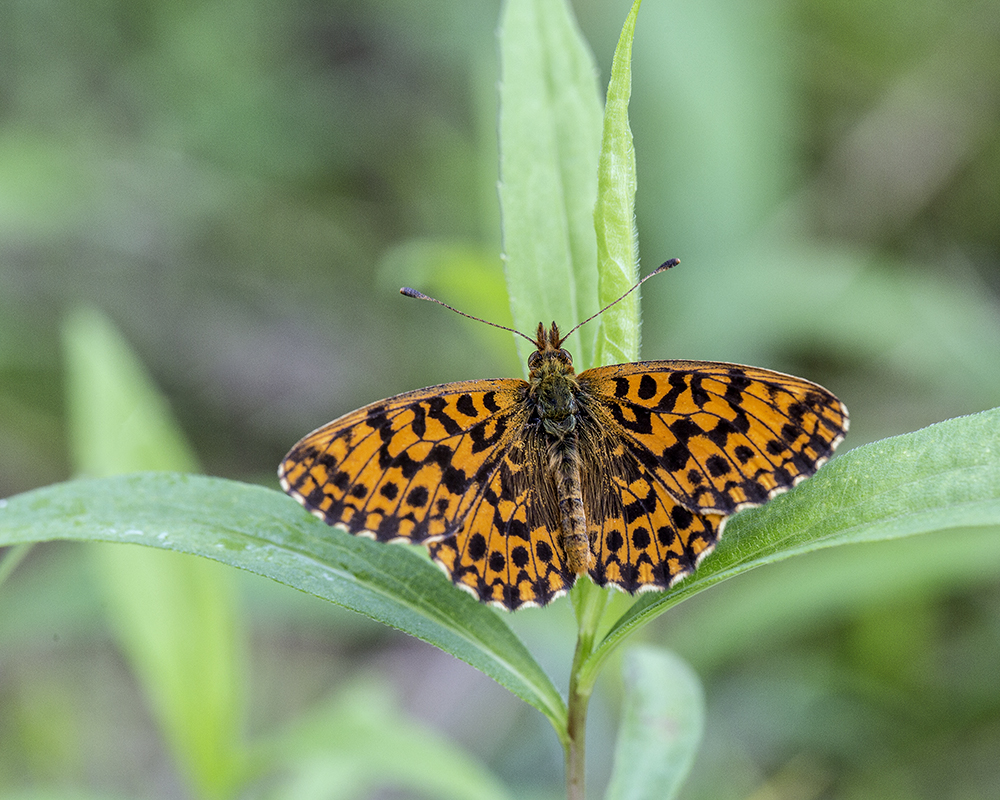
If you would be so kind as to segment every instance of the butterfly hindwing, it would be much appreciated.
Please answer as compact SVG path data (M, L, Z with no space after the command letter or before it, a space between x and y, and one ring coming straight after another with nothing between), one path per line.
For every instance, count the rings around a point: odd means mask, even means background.
M545 470L546 449L535 427L521 428L519 437L498 456L489 477L473 499L456 535L429 545L430 554L451 576L453 581L486 602L509 609L530 605L544 605L567 590L576 576L566 568L563 551L557 537L560 529L558 504L553 477Z
M630 593L666 588L681 577L693 571L703 556L710 552L721 533L724 516L693 512L676 500L670 490L656 479L634 453L625 432L611 417L605 403L582 402L582 419L592 422L583 426L581 442L584 505L595 562L590 571L591 579L600 586L610 585Z

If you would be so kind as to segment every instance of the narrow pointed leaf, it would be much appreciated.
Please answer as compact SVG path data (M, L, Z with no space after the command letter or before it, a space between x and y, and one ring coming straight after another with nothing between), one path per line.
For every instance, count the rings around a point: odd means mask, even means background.
M507 277L515 328L532 335L538 323L555 321L567 329L597 310L596 253L593 219L602 117L594 59L577 26L567 0L508 0L503 7L500 28L501 73L500 92L500 196ZM593 334L583 342L573 341L568 345L581 364L590 364L593 352ZM518 338L523 361L530 345Z
M594 212L599 271L598 298L601 308L613 302L628 290L638 279L638 249L635 222L636 164L628 113L631 90L631 53L636 20L641 0L635 0L624 26L615 53L607 93L598 176L598 197ZM639 356L639 297L636 291L602 314L599 323L596 356L596 364L610 364L636 361Z
M146 473L110 478L75 481L45 487L0 501L0 546L56 539L136 543L200 555L268 577L356 611L430 643L471 664L545 714L558 730L565 728L565 704L550 680L498 613L455 588L430 561L414 548L373 542L333 529L308 514L290 498L276 491L219 478L167 473Z
M1000 407L973 415L948 420L917 431L865 445L838 457L797 488L759 508L744 511L729 521L719 546L692 575L670 589L640 598L613 626L586 666L589 676L595 676L601 662L624 637L679 602L719 582L765 564L821 548L852 543L875 541L958 527L1000 525ZM858 559L865 558L863 549L858 549Z
M231 797L240 779L244 753L241 731L245 707L243 672L244 636L231 572L218 564L176 553L95 543L86 551L103 592L115 636L140 682L181 773L186 776L195 794L206 797ZM104 315L93 308L73 311L63 326L69 429L75 468L86 475L105 476L146 469L195 470L195 458L167 403L127 342Z

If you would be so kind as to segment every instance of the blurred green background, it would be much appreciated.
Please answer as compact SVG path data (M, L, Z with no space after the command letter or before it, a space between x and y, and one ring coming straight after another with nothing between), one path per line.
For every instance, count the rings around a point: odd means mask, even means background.
M205 472L275 486L277 460L305 432L368 401L440 381L521 374L511 337L396 294L407 283L480 316L506 322L496 178L496 3L453 0L94 2L0 2L0 497L73 476L60 327L81 306L102 310L131 344L166 395ZM1000 3L974 0L645 0L635 39L632 120L638 163L637 224L645 269L676 255L683 266L644 286L644 357L736 360L800 374L832 388L853 413L845 448L999 404L1000 380ZM994 796L1000 781L1000 565L977 558L976 540L1000 531L968 531L824 552L754 573L705 593L665 617L647 637L682 653L703 675L709 706L706 740L684 798L973 798ZM78 547L38 547L0 589L0 794L29 787L59 787L114 796L175 797L186 791L109 629L101 594ZM541 716L449 656L283 587L239 575L248 639L248 736L278 724L359 676L374 677L405 711L483 760L521 797L559 796L562 754ZM521 612L509 619L558 680L572 656L572 614L565 599L548 610ZM578 0L573 4L605 81L627 0ZM614 664L593 703L589 751L592 781L599 790L609 765L619 687Z

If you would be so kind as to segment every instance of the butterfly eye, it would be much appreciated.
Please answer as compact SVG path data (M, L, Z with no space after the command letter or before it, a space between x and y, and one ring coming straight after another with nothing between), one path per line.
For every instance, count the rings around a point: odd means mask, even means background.
M528 358L527 363L529 369L533 369L537 367L541 359L541 353L536 350L530 354Z

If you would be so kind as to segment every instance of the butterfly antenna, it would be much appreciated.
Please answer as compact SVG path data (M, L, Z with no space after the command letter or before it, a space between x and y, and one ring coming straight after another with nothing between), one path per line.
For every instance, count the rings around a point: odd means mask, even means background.
M674 258L665 262L642 278L623 294L591 316L579 323L561 338L564 340L581 327L599 316L622 300L637 289L647 280L679 264L679 259Z
M461 311L444 302L409 287L402 287L399 292L405 296L428 301L436 303L462 316L475 321L513 333L524 338L533 344L536 344L535 340L518 330L479 318Z

